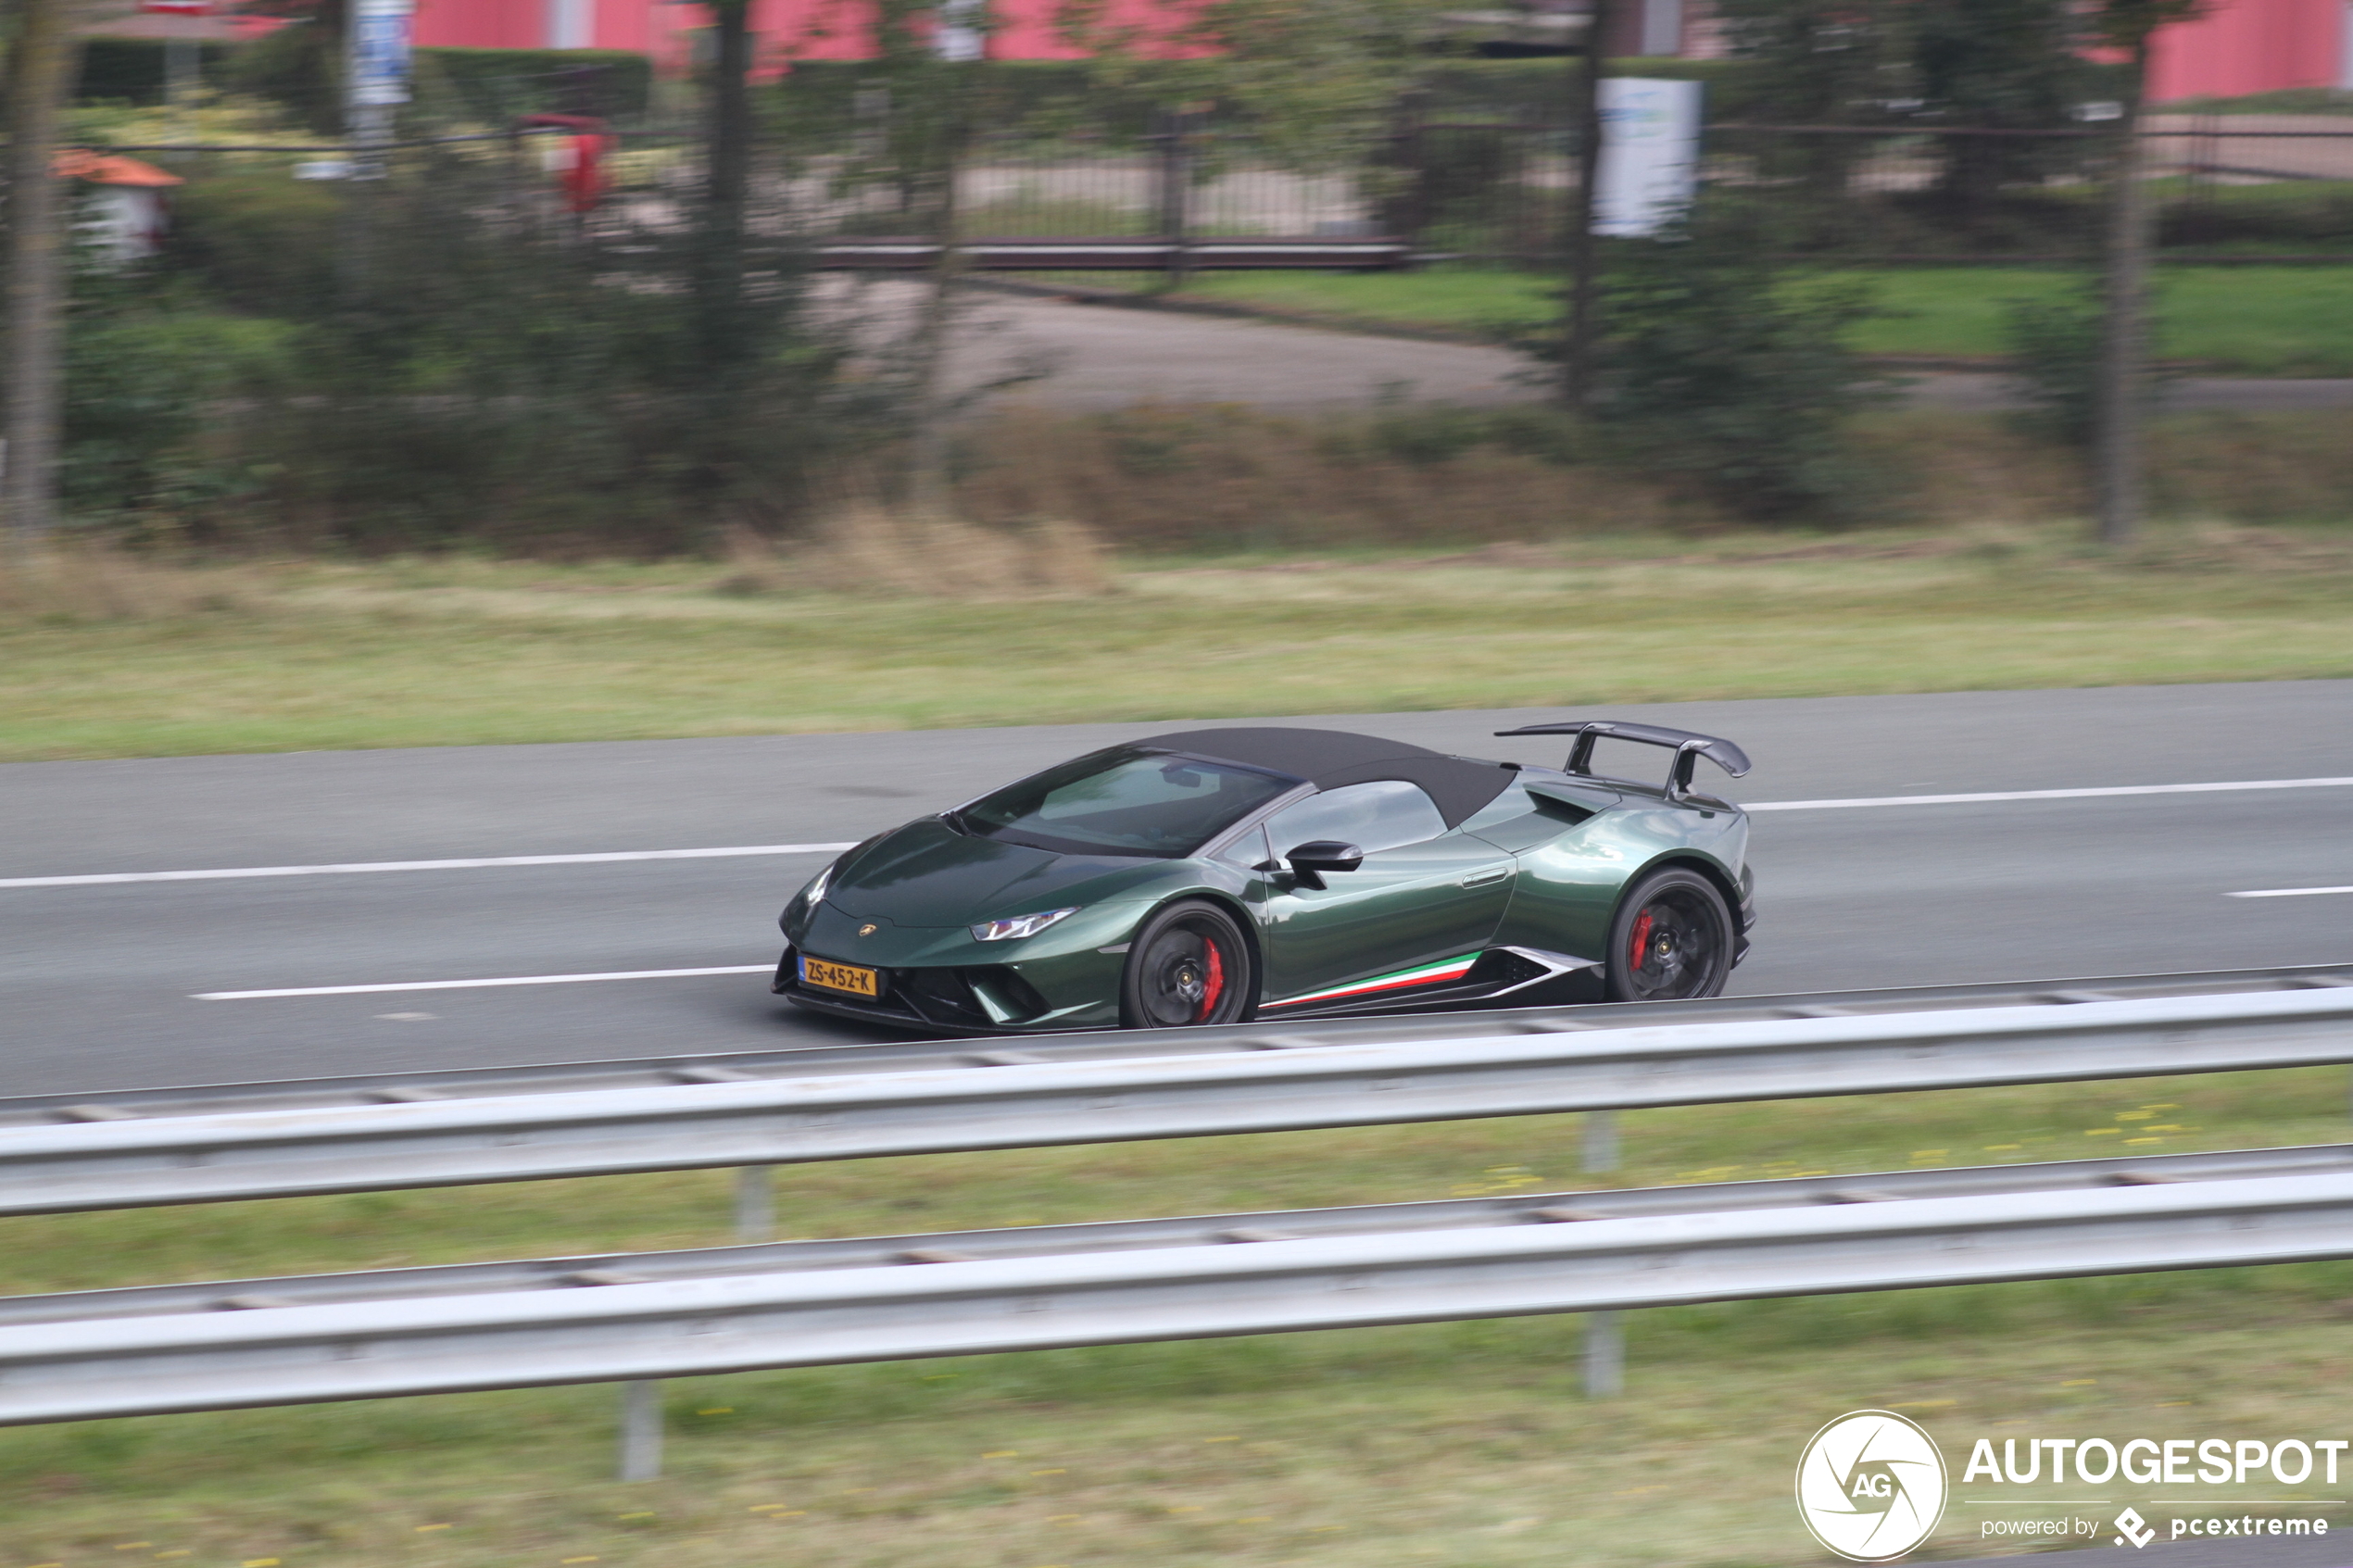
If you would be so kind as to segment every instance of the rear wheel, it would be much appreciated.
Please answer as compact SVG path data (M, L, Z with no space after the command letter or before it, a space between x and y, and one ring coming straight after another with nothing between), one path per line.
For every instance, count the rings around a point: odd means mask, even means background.
M1610 933L1606 985L1610 1000L1628 1001L1701 998L1718 995L1729 978L1734 944L1731 915L1723 896L1711 881L1695 871L1672 867L1644 876L1622 899Z
M1121 982L1121 1017L1127 1027L1171 1027L1240 1022L1255 989L1249 949L1238 922L1217 904L1196 900L1171 905L1148 919L1131 944Z

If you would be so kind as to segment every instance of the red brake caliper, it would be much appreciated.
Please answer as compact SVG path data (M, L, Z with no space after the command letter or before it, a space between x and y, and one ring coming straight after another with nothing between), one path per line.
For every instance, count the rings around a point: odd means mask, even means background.
M1214 940L1203 943L1206 949L1206 971L1202 1001L1198 1019L1204 1020L1212 1014L1223 992L1224 979L1221 951Z
M1653 916L1646 909L1639 916L1635 923L1629 947L1629 967L1638 970L1642 968L1653 927Z

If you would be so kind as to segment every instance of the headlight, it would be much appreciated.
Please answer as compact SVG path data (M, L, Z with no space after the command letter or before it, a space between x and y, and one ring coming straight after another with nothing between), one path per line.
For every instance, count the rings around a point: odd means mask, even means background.
M969 928L975 939L980 941L998 941L1027 937L1038 934L1077 911L1078 906L1060 909L977 923Z
M823 899L834 871L837 865L838 861L827 865L803 890L800 897L805 908L813 910Z

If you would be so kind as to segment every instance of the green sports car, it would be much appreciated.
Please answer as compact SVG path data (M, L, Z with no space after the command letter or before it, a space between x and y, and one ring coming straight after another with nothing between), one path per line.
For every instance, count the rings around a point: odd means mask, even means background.
M1692 788L1700 758L1742 776L1749 759L1730 741L1645 724L1584 720L1499 733L1574 736L1564 770L1471 759L1363 734L1298 728L1237 727L1176 733L1094 751L852 847L793 897L779 921L787 941L772 989L799 1006L891 1026L971 1035L1123 1026L1161 1027L1480 1005L1704 997L1717 994L1746 951L1754 910L1743 811ZM1663 783L1641 783L1593 772L1594 744L1603 739L1666 747L1673 754Z

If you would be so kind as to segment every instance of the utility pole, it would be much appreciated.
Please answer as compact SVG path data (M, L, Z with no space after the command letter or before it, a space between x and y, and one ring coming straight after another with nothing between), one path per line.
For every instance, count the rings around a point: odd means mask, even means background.
M1590 0L1589 19L1570 105L1576 137L1576 182L1570 203L1566 251L1570 275L1570 307L1562 356L1562 397L1571 410L1582 413L1589 408L1592 393L1592 361L1599 323L1600 286L1592 232L1604 133L1599 86L1615 6L1614 0Z
M56 471L61 423L63 320L67 299L66 236L57 182L52 170L61 106L75 78L80 58L79 6L74 0L18 0L16 35L6 61L7 198L6 361L5 370L5 446L0 446L0 511L5 511L6 552L20 564L56 522Z

